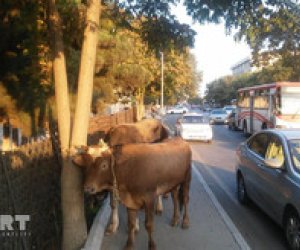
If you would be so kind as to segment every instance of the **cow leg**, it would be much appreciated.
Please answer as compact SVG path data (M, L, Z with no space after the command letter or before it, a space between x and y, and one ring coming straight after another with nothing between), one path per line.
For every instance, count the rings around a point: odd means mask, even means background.
M145 203L145 227L148 233L148 249L150 250L154 250L156 249L156 245L153 239L153 235L152 237L153 231L153 227L154 209L154 199L151 199Z
M162 197L160 194L157 199L156 208L155 212L156 212L157 215L161 215L163 210Z
M182 226L183 229L187 229L189 226L189 214L188 209L189 197L189 193L191 177L191 167L189 171L187 174L186 179L183 184L183 198L184 212Z
M138 233L139 229L139 219L137 215L135 225L135 233Z
M127 208L128 224L128 237L126 245L124 249L125 250L132 250L135 238L135 230L136 224L137 210Z
M172 220L171 225L172 226L174 227L178 225L179 221L179 208L178 193L178 189L176 186L172 191L171 193L173 202L174 209L173 212L173 216Z
M118 202L115 198L114 200L113 194L114 193L110 192L110 201L111 211L110 220L105 233L106 235L110 235L116 232L118 228L119 224L118 204Z

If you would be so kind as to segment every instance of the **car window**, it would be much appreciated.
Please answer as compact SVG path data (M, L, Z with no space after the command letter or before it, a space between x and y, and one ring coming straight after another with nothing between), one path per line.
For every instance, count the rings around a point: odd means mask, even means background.
M276 159L283 164L284 162L284 154L283 147L282 143L278 137L274 135L271 135L270 138L267 148L265 156L265 159Z
M268 143L268 135L264 133L260 133L251 138L248 144L248 147L254 152L264 158Z
M182 123L204 123L204 118L201 116L184 116L182 120Z
M300 140L290 140L289 143L291 156L293 163L294 166L297 171L300 171Z
M214 114L227 114L225 110L215 110L210 113Z

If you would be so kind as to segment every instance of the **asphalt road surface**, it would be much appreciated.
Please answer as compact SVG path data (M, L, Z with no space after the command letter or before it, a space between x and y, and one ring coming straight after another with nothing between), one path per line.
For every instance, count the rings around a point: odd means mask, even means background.
M236 197L235 161L235 151L238 144L246 139L241 132L233 131L228 130L227 125L213 125L213 142L210 144L199 142L190 142L193 153L193 158L194 164L200 171L205 180L223 208L246 241L251 249L256 249L261 250L266 249L278 250L287 249L282 229L276 224L253 203L246 207L239 204ZM180 115L166 115L163 119L164 123L172 130L174 130L176 121Z

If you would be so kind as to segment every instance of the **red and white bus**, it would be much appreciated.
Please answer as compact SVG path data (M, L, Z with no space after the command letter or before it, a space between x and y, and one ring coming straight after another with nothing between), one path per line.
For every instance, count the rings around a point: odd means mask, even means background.
M268 128L300 128L300 82L275 82L275 83L259 85L250 87L242 88L238 90L236 120L237 127L242 130L245 134L252 133Z

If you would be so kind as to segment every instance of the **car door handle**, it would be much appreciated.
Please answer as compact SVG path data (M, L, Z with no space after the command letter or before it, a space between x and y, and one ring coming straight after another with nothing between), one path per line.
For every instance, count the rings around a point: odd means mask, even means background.
M261 168L265 167L264 166L264 164L260 163L258 163L257 166Z

